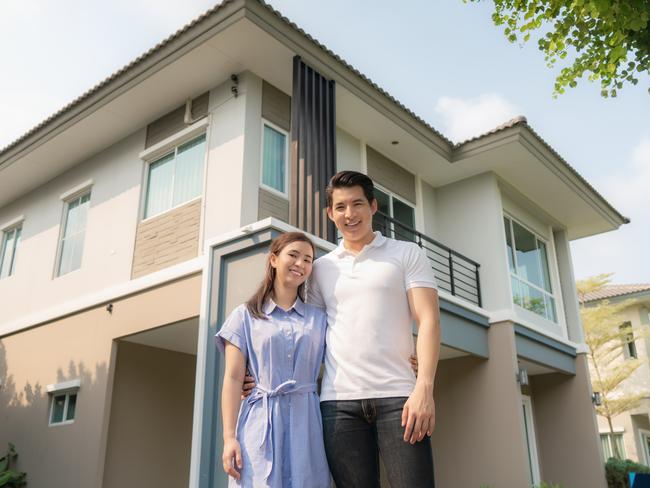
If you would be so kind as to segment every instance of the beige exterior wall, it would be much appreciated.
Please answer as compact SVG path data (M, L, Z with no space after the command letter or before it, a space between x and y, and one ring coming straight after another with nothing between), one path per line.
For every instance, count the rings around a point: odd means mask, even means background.
M583 353L576 357L576 375L572 376L556 373L539 375L531 377L536 430L542 478L548 483L557 483L567 487L576 487L605 488L606 484L596 424L595 414L591 399L591 389L586 357Z
M411 173L374 149L370 146L366 146L367 169L367 173L375 182L412 203L416 203L416 189L415 176Z
M199 232L201 215L202 199L197 198L179 207L140 222L137 227L134 252L132 278L136 278L193 258L198 255Z
M196 316L199 312L201 276L194 275L159 287L115 301L112 313L108 312L104 305L0 339L0 446L13 441L20 455L17 468L27 472L30 486L64 486L70 488L100 487L102 479L109 414L114 361L114 339L137 332ZM81 380L74 424L48 427L49 397L45 390L47 385L77 378Z
M435 385L436 415L436 430L432 437L436 475L436 485L442 488L475 487L486 485L496 488L516 488L529 486L528 469L523 420L521 395L515 378L517 367L513 325L508 322L491 326L488 335L490 356L488 360L472 357L463 357L442 361L439 366Z
M190 456L195 368L196 356L122 341L118 341L103 484L102 488L183 487L188 486Z

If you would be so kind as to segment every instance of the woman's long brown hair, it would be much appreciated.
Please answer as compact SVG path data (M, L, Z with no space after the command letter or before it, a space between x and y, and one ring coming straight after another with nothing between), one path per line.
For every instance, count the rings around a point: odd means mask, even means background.
M247 308L252 316L256 318L266 320L267 318L263 310L265 304L273 290L276 273L276 269L271 266L271 255L278 256L283 249L288 245L294 242L305 242L310 245L315 255L315 248L313 242L304 234L300 232L287 232L278 237L271 242L269 255L266 262L265 276L257 291L246 303ZM304 293L305 284L303 283L298 288L298 295L304 302L305 298Z

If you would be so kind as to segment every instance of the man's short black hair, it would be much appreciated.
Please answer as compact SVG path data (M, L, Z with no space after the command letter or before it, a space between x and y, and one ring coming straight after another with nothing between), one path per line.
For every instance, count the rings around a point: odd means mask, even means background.
M356 186L360 186L363 190L365 196L369 204L374 200L374 185L372 180L366 175L362 173L354 171L347 170L336 173L330 180L326 189L327 203L327 207L332 207L332 194L335 189L340 188L348 188Z

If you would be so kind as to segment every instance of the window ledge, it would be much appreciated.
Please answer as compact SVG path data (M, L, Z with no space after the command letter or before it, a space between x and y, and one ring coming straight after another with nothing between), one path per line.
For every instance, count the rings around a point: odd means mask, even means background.
M71 380L59 383L47 385L46 388L47 393L53 394L58 393L67 392L77 390L80 388L80 378Z

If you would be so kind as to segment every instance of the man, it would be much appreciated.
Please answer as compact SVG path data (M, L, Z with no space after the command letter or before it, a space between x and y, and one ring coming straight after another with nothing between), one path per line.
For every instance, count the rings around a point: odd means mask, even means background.
M321 407L325 445L329 466L337 488L375 488L379 486L379 454L382 459L390 485L394 488L434 487L432 452L429 439L435 424L433 388L440 347L439 312L435 277L424 253L416 244L388 238L372 231L372 216L378 210L372 180L361 172L343 171L333 176L327 188L328 216L335 224L343 238L338 248L315 261L308 289L308 300L315 305L326 308L329 328L326 337L325 369L321 390ZM416 380L409 361L413 349L412 319L418 327L417 347L418 373Z
M424 253L416 244L390 239L372 231L372 216L377 210L372 180L364 174L344 170L333 177L327 189L328 215L344 238L338 247L315 262L309 288L309 302L326 309L329 323L321 399L325 445L329 464L337 488L379 486L378 453L382 458L391 487L434 487L432 455L429 439L435 424L433 389L439 351L439 312L435 277ZM418 326L417 351L419 369L417 381L408 361L412 351L412 318Z

